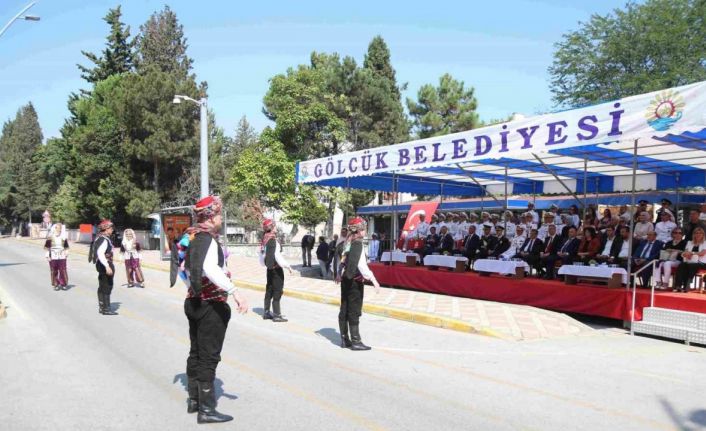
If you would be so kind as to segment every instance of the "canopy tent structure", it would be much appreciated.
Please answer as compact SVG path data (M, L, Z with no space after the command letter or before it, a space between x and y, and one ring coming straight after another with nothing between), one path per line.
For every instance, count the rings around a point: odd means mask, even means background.
M477 129L299 162L296 171L296 183L394 192L447 196L489 196L499 202L498 195L503 195L506 209L509 194L539 194L568 193L583 207L588 193L632 192L631 203L634 209L636 191L674 189L706 185L706 81L688 85L625 98L619 100L571 110L521 119ZM393 225L393 239L397 239L397 226ZM584 201L577 196L583 192Z
M567 111L533 117L463 132L300 162L297 166L297 183L365 189L380 191L450 196L477 196L495 194L605 193L631 191L634 173L636 190L662 190L706 185L706 81L681 87L626 98L618 101Z

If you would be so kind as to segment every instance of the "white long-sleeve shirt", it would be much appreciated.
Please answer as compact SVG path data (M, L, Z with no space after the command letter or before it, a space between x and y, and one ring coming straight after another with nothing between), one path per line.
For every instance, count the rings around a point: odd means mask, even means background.
M282 247L280 243L275 239L275 252L274 257L277 264L282 268L287 269L291 269L291 267L282 253ZM260 254L259 262L261 266L265 266L265 252L264 248Z
M212 239L203 264L203 274L214 284L220 289L224 291L228 294L231 294L236 288L226 274L225 262L223 267L218 265L218 249L219 245L215 239Z
M108 242L111 241L106 237L99 247L96 252L98 260L105 268L109 268L109 264L105 254L107 250L108 246Z
M364 253L359 260L357 268L363 278L369 281L373 281L378 282L377 281L373 273L368 266L367 261L367 257Z

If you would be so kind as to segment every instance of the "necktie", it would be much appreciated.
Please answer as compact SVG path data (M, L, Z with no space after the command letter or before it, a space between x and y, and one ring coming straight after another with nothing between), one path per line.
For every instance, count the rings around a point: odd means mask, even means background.
M526 249L527 252L531 252L532 248L533 240L531 239L528 244L528 245Z
M652 246L652 243L648 243L648 246L644 249L641 257L643 258L647 257Z
M565 244L562 246L561 251L563 253L565 252L568 246L572 240L573 239L568 239Z

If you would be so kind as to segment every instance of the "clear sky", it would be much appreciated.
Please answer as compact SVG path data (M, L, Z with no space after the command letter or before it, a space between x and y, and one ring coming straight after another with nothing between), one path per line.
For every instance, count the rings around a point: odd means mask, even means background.
M517 112L528 115L553 109L546 71L552 60L553 45L561 36L595 13L604 14L626 3L617 0L469 1L376 1L360 0L353 2L320 1L266 1L247 2L216 0L127 0L122 2L101 0L41 0L28 12L42 17L40 22L17 21L0 40L0 122L11 118L22 104L32 101L37 109L45 137L57 136L67 114L66 103L69 93L87 87L76 67L76 63L87 64L80 50L99 52L103 47L108 28L102 18L110 7L122 3L123 19L135 34L151 13L169 4L183 24L197 79L209 82L209 103L220 125L232 136L239 118L244 115L258 131L269 123L261 112L262 98L268 87L268 79L292 66L307 63L312 50L353 56L361 64L369 41L376 35L382 35L388 44L399 83L409 83L405 96L414 97L419 87L426 83L437 83L440 76L447 72L475 88L481 119L499 118ZM30 0L1 0L0 5L0 26L4 24Z

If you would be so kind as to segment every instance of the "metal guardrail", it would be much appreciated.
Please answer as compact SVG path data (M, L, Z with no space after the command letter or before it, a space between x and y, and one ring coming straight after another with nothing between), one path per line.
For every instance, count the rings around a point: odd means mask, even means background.
M636 294L637 275L643 271L651 266L653 275L651 283L651 299L650 306L653 307L654 305L654 297L655 289L654 276L656 267L656 263L659 262L659 259L653 259L647 264L643 266L638 270L628 275L633 278L630 280L629 278L628 283L632 284L632 295L631 320L631 327L630 329L631 335L634 335L633 323L635 322Z

